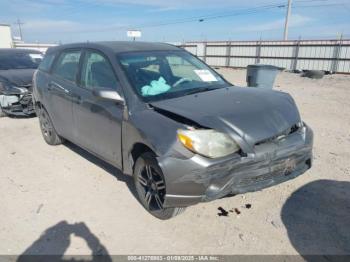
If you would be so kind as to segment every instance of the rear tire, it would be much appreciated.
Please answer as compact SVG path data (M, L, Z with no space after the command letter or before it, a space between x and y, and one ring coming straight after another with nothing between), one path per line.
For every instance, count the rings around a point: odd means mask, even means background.
M157 160L154 154L150 152L146 152L141 155L136 161L134 168L133 178L139 201L148 212L154 216L160 219L164 220L169 219L176 216L181 213L184 212L185 208L163 208L164 199L166 192L166 186L163 173L161 169L158 164Z
M48 113L47 112L44 108L41 108L39 111L39 121L41 130L43 137L47 144L52 145L58 145L63 143L64 139L60 137L57 133L54 128L51 120Z

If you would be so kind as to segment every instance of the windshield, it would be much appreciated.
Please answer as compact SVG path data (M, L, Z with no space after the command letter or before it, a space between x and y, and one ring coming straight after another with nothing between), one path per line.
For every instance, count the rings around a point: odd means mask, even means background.
M184 51L153 51L149 52L137 52L122 54L117 56L131 84L139 96L140 96L147 102L182 96L199 92L209 91L215 89L230 86L223 78L197 58Z
M36 69L41 61L43 56L39 53L16 53L10 52L12 53L0 53L0 70L19 69Z

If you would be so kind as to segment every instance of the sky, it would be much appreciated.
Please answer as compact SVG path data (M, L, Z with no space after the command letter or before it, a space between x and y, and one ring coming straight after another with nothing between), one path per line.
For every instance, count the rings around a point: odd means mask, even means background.
M194 41L263 40L282 40L286 10L287 0L133 0L0 0L0 24L11 24L13 36L19 36L18 27L15 23L18 18L22 22L23 40L27 42L52 43L64 43L84 41L127 40L126 30L137 29L143 31L140 40L147 41L182 42ZM289 27L289 39L314 39L339 38L341 34L346 38L350 38L350 0L292 0L292 6Z

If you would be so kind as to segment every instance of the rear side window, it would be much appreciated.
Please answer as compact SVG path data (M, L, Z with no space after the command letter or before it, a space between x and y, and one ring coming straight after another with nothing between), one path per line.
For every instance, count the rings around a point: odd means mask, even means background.
M62 53L61 53L56 63L52 72L56 75L61 77L67 80L75 82L74 81L76 80L76 76L78 71L79 61L81 53L81 51L67 51Z
M55 54L46 54L41 62L39 66L39 69L43 71L49 71L49 70L51 66L55 56L53 55Z

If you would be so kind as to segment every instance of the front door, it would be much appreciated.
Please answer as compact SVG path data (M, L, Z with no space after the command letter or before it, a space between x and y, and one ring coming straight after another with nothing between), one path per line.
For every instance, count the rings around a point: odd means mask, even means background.
M122 165L121 148L121 130L123 111L123 105L108 100L104 100L93 95L92 90L101 88L106 90L106 88L115 90L121 95L121 90L113 69L107 57L97 51L85 51L81 64L80 85L74 90L73 113L76 127L75 140L82 146L101 157L105 160L119 167Z

